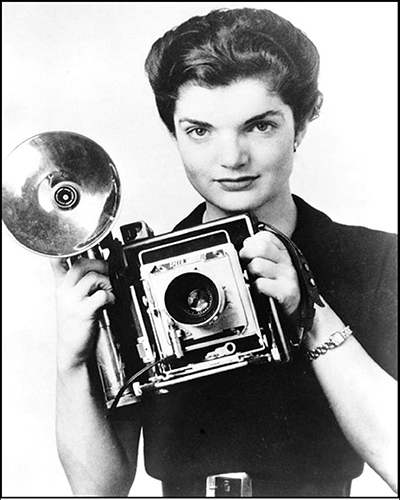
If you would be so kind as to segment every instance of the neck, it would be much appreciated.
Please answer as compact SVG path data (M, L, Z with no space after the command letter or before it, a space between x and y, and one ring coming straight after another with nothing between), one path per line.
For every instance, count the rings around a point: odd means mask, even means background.
M297 219L297 209L291 194L289 191L287 195L270 202L252 213L261 222L265 222L271 225L283 233L290 238L295 230ZM231 215L235 215L232 213L227 213L208 203L203 217L203 221L206 222Z
M268 223L283 233L290 238L295 230L297 219L297 208L290 192L289 195L284 198L277 199L273 204L263 207L254 213L254 214L260 221Z

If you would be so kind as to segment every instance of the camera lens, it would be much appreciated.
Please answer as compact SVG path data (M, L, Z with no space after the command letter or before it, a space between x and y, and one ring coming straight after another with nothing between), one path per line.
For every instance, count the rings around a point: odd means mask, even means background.
M165 302L166 308L170 316L176 321L182 324L193 325L201 325L209 322L219 313L222 308L223 302L223 295L218 287L210 278L203 274L196 272L190 272L181 275L173 279L169 285L165 293Z

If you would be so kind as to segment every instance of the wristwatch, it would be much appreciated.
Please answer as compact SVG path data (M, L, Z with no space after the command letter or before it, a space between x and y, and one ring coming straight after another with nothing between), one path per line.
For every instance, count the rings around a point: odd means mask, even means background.
M311 361L316 359L321 355L326 353L328 350L333 349L339 346L344 343L346 339L352 335L352 330L347 325L343 330L333 333L326 342L319 346L315 348L311 349L306 352L306 358Z

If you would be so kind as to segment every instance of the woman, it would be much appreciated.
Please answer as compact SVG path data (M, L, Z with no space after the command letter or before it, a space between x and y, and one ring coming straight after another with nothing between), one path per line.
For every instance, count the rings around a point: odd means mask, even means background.
M394 296L395 236L358 227L338 225L291 193L289 183L295 151L301 144L310 121L317 117L323 100L318 88L319 55L311 41L289 22L267 10L233 9L191 19L167 33L153 45L145 65L161 117L175 141L189 180L205 201L176 227L183 228L246 211L291 237L308 259L324 301L324 307L316 305L314 322L292 363L272 370L262 365L190 382L164 398L150 397L138 405L123 409L114 419L105 419L101 393L90 369L96 334L96 312L114 300L105 262L80 259L68 272L61 261L53 265L57 283L59 328L57 425L59 454L74 493L106 496L127 494L134 478L140 428L144 428L146 468L149 474L163 481L164 496L205 496L207 477L224 473L241 472L250 475L254 496L349 496L352 479L361 474L364 460L395 490L396 486L396 410ZM259 293L276 298L289 318L295 318L301 298L297 275L286 249L272 233L261 232L246 240L240 254Z

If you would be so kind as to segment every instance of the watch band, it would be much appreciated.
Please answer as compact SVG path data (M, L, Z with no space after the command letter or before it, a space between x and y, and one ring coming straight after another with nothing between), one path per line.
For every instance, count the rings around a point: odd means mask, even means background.
M308 350L305 355L308 360L312 361L319 357L320 355L324 354L329 350L339 346L349 337L352 335L352 331L348 325L343 330L333 333L326 342L319 346L315 348Z

